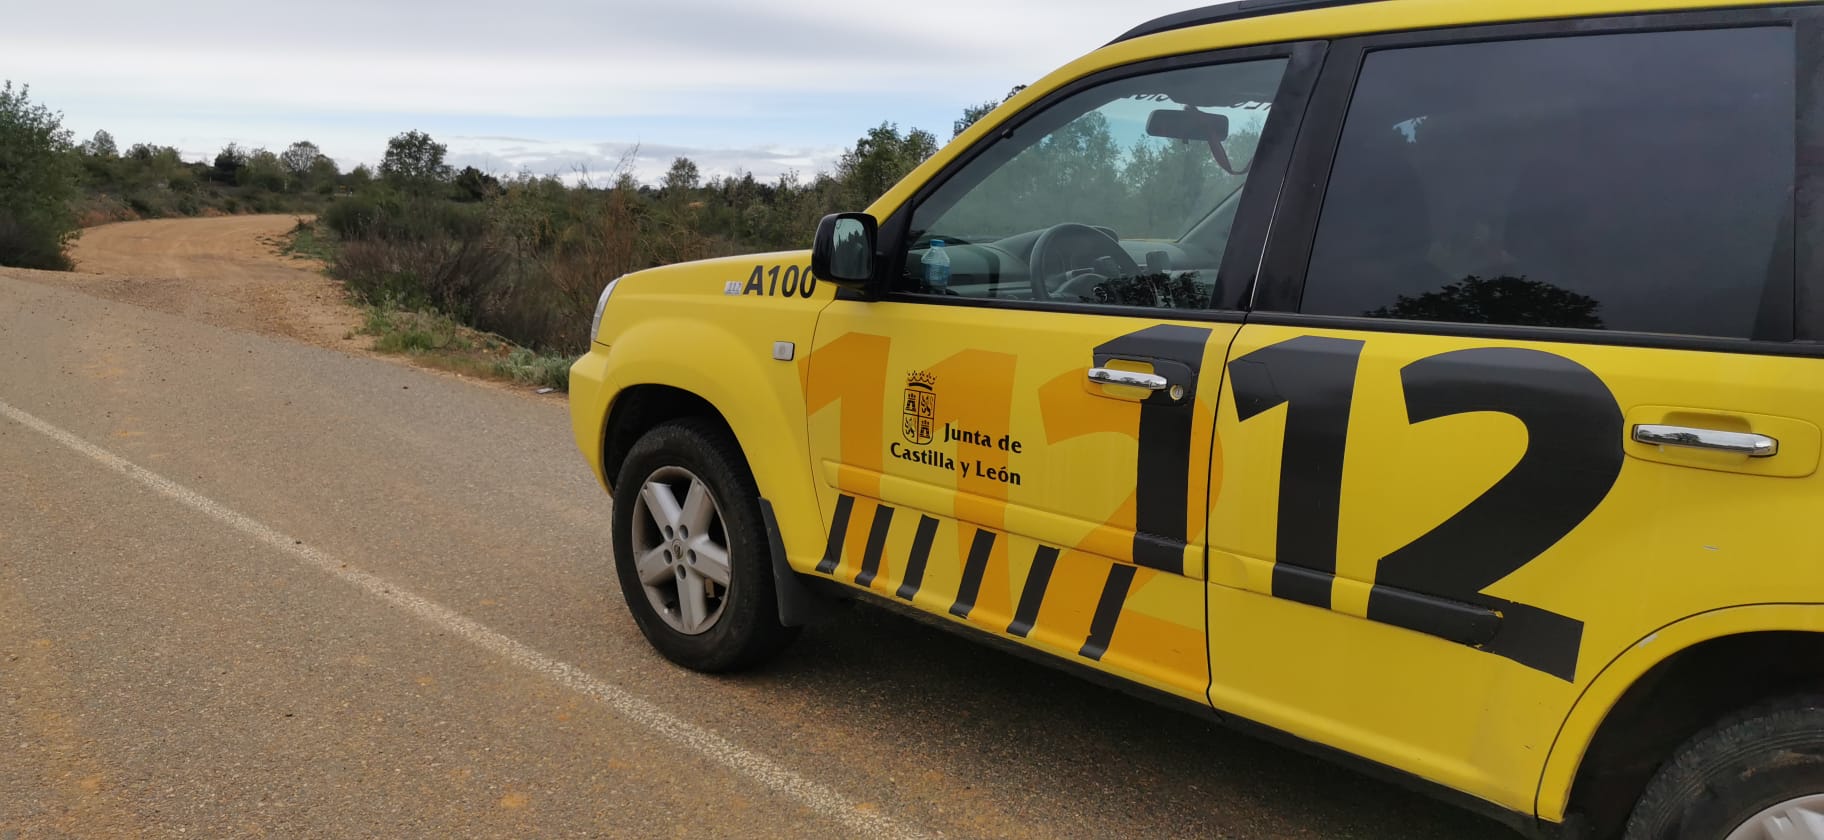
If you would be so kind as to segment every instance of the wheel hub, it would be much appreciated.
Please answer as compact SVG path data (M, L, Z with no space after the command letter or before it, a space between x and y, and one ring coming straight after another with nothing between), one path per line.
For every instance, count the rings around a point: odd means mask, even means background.
M720 508L705 482L682 467L664 467L654 471L641 486L639 495L634 501L632 543L636 572L650 604L662 619L676 631L697 636L711 629L721 617L727 598L730 570L726 531Z

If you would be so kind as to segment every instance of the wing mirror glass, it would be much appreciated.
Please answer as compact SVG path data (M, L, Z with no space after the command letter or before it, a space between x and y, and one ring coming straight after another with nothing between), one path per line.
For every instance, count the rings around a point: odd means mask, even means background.
M863 292L873 278L878 232L876 219L864 213L840 213L827 216L819 223L812 254L812 272L819 280Z

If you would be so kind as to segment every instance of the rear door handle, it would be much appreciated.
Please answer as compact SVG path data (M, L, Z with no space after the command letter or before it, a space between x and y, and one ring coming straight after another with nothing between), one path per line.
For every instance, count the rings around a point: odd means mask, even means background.
M1087 375L1089 380L1102 384L1138 387L1153 391L1162 391L1171 385L1166 378L1156 374L1128 371L1109 368L1089 368Z
M1765 458L1778 454L1779 446L1777 439L1761 434L1731 432L1680 426L1642 424L1634 426L1632 436L1636 442L1649 445L1674 446L1743 454L1753 458Z

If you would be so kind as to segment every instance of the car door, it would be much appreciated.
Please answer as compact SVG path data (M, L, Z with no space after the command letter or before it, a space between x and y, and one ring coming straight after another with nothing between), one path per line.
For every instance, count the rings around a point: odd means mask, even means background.
M807 375L810 442L829 528L828 549L818 572L1090 667L1203 703L1208 681L1204 610L1204 528L1214 412L1225 357L1242 317L1221 290L1238 266L1251 276L1307 86L1322 48L1303 45L1184 57L1138 65L1070 85L1032 106L941 174L882 224L882 248L892 254L876 299L840 298L821 313ZM950 264L948 280L925 271L925 259L941 247Z
M1767 9L1477 28L1336 42L1297 154L1250 321L1235 341L1217 425L1223 457L1211 512L1210 634L1214 705L1523 810L1531 809L1543 762L1572 702L1609 660L1668 623L1721 605L1779 602L1810 561L1786 524L1815 518L1824 365L1795 306L1795 279L1815 271L1808 233L1795 248L1795 192L1808 195L1793 132L1818 50L1810 14Z

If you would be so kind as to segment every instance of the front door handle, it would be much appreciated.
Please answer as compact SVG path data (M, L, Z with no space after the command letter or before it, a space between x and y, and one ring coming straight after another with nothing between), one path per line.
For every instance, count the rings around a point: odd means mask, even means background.
M1632 437L1637 442L1650 445L1675 446L1742 454L1755 458L1766 458L1777 454L1779 447L1777 440L1765 435L1722 431L1680 426L1642 424L1634 426Z
M1169 387L1169 381L1164 377L1156 374L1128 371L1109 368L1090 368L1087 374L1089 380L1102 384L1138 387L1153 391L1160 391Z

